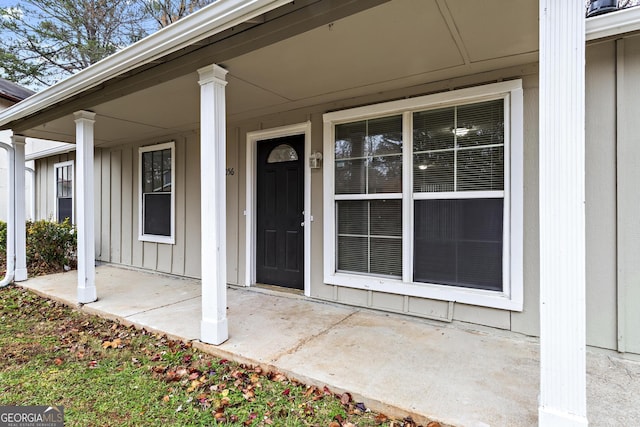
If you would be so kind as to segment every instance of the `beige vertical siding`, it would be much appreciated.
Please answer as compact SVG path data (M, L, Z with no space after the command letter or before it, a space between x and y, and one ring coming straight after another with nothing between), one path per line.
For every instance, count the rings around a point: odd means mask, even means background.
M590 46L586 52L586 167L586 267L587 339L590 345L615 349L617 345L616 340L616 317L617 309L615 285L616 281L616 183L616 54L615 41Z
M640 353L640 263L638 259L640 252L640 193L638 189L640 180L640 134L637 129L638 118L640 117L640 36L619 40L618 83L619 87L617 104L619 117L618 126L617 180L618 238L618 305L620 312L618 318L618 335L620 351Z
M311 150L323 152L322 113L359 105L378 103L399 98L446 90L456 87L476 85L505 78L523 78L524 91L525 135L525 247L525 294L524 311L520 313L453 303L453 308L448 302L327 285L323 283L323 169L311 171L312 213L314 220L311 225L311 295L315 298L376 309L436 319L450 319L480 324L534 335L538 333L538 244L537 139L538 79L535 66L517 68L426 85L418 87L313 107L305 110L279 114L272 117L264 117L259 121L249 121L230 125L239 131L238 168L236 172L240 174L237 198L228 193L228 204L239 202L238 217L238 232L240 247L238 259L239 283L245 284L245 219L243 212L245 205L245 183L246 133L252 131L311 121Z
M328 285L323 283L323 170L311 170L311 210L314 220L311 224L311 294L313 298L442 320L450 319L510 330L536 336L539 330L538 149L538 78L536 64L498 71L322 105L247 121L229 123L227 139L227 168L234 173L227 176L227 273L230 284L245 284L247 259L245 255L246 227L246 132L311 121L311 151L323 151L322 114L329 111L511 78L522 78L524 90L524 169L524 308L522 313ZM96 249L100 260L196 278L200 276L200 151L198 133L194 131L115 147L96 148ZM619 141L616 153L615 107L616 103L616 47L613 41L590 46L587 50L587 274L587 323L588 344L615 350L618 338L617 285L626 292L621 318L627 326L624 339L628 351L640 352L640 329L631 326L640 324L640 285L640 264L631 256L640 253L640 230L635 219L640 208L640 192L636 191L640 176L637 166L640 162L640 141L634 129L635 119L629 121L625 141ZM174 245L140 242L138 238L138 147L175 139L176 240ZM38 217L45 218L53 215L53 163L74 158L72 154L37 161L37 183ZM625 40L625 89L627 93L640 93L640 38ZM631 95L624 106L630 117L640 117L640 105ZM617 230L622 239L616 237L616 214L628 223ZM621 263L616 257L616 251L629 254ZM616 171L616 155L624 164Z
M127 265L133 265L132 249L134 240L133 224L137 219L137 214L134 214L133 203L133 186L129 184L137 181L133 179L133 163L136 158L131 149L121 149L121 173L122 171L120 194L121 199L120 208L120 223L119 227L120 231L123 235L120 239L120 263ZM124 238L128 236L132 238Z
M184 275L191 277L200 277L201 273L201 263L200 248L201 244L200 225L200 194L201 190L200 175L200 147L198 134L194 134L189 137L189 142L186 146L186 174L185 183L186 187L185 196L185 212L186 220L184 236L185 236L184 257Z
M53 156L35 161L36 177L35 175L36 187L36 219L49 219L54 220L56 210L55 206L54 187L55 178L54 171L54 164L74 160L74 174L75 172L75 152L70 152L64 154Z
M115 150L110 153L111 160L110 165L111 174L110 175L110 222L110 246L109 251L110 261L116 263L121 263L122 227L122 150Z
M538 185L539 180L538 165L538 76L534 75L523 79L524 93L524 185L524 261L523 265L524 275L524 303L523 312L511 312L512 330L529 335L539 335L539 207L538 200L539 196Z
M239 229L238 224L240 216L239 206L240 200L237 195L239 190L238 167L240 161L239 152L238 130L235 128L230 128L227 134L227 142L226 161L227 171L226 178L227 208L226 212L227 230L226 240L227 244L227 282L235 284L239 283L238 253L239 249Z
M200 228L199 141L195 132L184 135L168 135L162 138L115 147L101 147L96 149L95 167L96 207L96 252L98 260L196 278L200 276ZM138 147L174 140L176 144L175 178L176 202L176 243L172 245L138 241L139 214L138 163ZM38 216L47 217L53 208L53 164L66 159L59 156L38 161ZM45 171L41 165L47 166Z

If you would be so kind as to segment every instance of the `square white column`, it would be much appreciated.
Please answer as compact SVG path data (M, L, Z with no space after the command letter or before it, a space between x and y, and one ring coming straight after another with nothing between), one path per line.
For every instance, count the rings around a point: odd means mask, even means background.
M228 328L226 310L227 299L226 266L226 122L225 104L226 70L214 64L198 70L201 90L200 108L201 112L200 124L201 192L201 209L202 305L201 338L203 342L219 345L228 339Z
M585 9L583 0L540 0L540 53L539 143L540 261L540 373L539 426L584 426L588 424L586 414L586 384L585 270Z
M19 135L12 135L12 143L14 150L14 169L15 179L14 183L15 187L14 193L15 197L15 253L16 258L15 263L15 271L14 280L17 282L27 280L26 253L26 235L25 212L25 149L26 137Z
M79 111L74 114L76 126L76 184L76 223L78 235L78 278L77 297L79 303L89 303L97 300L97 295L95 283L95 246L94 223L94 133L95 113L87 111Z

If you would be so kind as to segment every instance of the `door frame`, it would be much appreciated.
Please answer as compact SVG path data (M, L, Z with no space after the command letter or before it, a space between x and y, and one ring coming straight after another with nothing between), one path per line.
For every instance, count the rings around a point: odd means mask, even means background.
M310 296L311 232L311 225L313 218L311 211L311 171L308 160L311 153L311 121L263 130L248 132L246 136L246 189L245 230L245 278L244 285L248 287L256 284L256 246L257 214L256 210L257 146L260 141L295 135L304 135L304 218L304 296Z

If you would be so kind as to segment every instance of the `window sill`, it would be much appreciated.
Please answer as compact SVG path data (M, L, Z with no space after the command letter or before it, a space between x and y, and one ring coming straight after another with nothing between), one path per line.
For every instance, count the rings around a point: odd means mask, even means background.
M411 283L396 279L372 276L367 276L352 274L337 273L324 276L324 283L351 288L395 294L446 301L457 302L466 304L519 312L523 311L523 299L512 298L508 293L432 284L422 283Z
M169 244L174 245L175 243L175 237L171 236L146 235L140 235L138 238L139 241L146 242L154 243Z

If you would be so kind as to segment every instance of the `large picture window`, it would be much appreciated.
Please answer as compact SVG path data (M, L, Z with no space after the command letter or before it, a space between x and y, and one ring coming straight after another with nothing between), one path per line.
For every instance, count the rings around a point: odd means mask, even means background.
M522 310L522 88L519 80L325 114L325 150L327 162L325 172L325 281L332 284L477 304L516 310Z
M174 244L175 240L174 233L175 228L174 223L175 210L174 205L175 196L174 187L175 167L174 142L139 148L140 193L141 197L139 218L140 240L153 242Z

